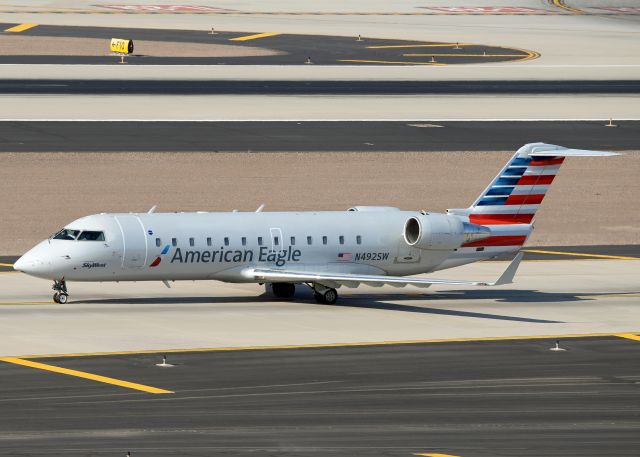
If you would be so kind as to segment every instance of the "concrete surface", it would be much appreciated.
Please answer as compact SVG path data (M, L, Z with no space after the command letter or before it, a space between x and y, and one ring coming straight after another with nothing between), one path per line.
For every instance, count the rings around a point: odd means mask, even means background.
M475 95L471 98L466 95L407 95L401 96L361 95L357 96L235 95L156 96L128 95L0 95L0 103L3 107L0 120L246 120L408 120L416 121L428 120L566 120L639 119L640 96L626 95Z
M119 65L116 60L107 65L83 65L19 64L0 64L4 79L46 79L128 80L141 79L164 80L311 80L362 80L375 81L388 80L431 81L435 80L458 81L463 80L493 81L532 80L540 81L595 80L637 80L640 76L640 64L605 64L593 60L589 63L573 64L569 58L563 62L555 65L540 63L539 59L522 63L435 66L330 65L249 65L243 66L229 65Z
M303 285L298 300L282 302L262 295L264 289L257 285L237 285L214 282L176 282L169 290L161 283L69 283L71 301L65 305L52 304L50 283L18 273L0 273L0 355L14 355L212 347L413 340L440 338L457 338L594 333L638 332L640 309L637 305L640 294L640 261L576 260L523 262L514 284L493 288L466 288L434 287L428 290L361 287L354 290L340 289L341 301L335 306L317 305ZM508 265L502 262L486 262L441 272L438 277L492 280Z

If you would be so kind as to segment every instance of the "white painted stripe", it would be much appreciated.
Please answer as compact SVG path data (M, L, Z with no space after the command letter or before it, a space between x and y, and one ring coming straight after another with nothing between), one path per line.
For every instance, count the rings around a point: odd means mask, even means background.
M472 214L514 214L518 213L525 214L534 214L540 205L497 205L481 206L477 206L473 208Z
M556 175L560 169L560 165L553 165L551 166L531 166L525 171L524 175Z
M548 185L527 185L523 186L515 186L510 195L521 195L542 194L546 194L546 193L550 186Z

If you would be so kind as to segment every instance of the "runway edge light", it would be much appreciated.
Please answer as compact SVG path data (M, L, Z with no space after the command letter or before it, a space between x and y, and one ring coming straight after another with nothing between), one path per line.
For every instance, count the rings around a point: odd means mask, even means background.
M122 39L118 38L112 38L110 42L110 50L115 53L125 54L129 54L133 53L134 49L134 45L133 40Z

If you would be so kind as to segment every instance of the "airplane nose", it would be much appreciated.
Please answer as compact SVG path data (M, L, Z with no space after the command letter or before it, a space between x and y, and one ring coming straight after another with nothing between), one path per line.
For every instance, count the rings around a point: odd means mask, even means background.
M17 271L23 271L23 267L24 268L26 263L23 259L23 257L20 257L13 265L13 269Z
M27 253L21 257L15 262L13 266L14 270L23 272L27 274L41 274L46 273L48 268L44 261L37 257L29 253Z

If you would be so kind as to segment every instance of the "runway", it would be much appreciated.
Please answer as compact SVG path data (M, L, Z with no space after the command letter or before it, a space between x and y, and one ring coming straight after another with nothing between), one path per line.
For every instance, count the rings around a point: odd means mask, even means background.
M616 121L617 128L606 128L606 121L524 122L501 122L426 121L335 122L269 122L144 122L136 121L90 122L0 121L0 152L133 152L137 151L198 152L252 152L359 151L365 152L380 151L396 152L417 151L514 151L524 143L538 141L587 149L622 150L637 150L639 146L640 121Z
M638 341L616 337L562 339L563 352L550 352L554 339L224 352L193 352L168 354L172 368L159 368L160 354L152 354L38 359L43 363L168 389L173 393L156 395L12 364L0 362L0 387L3 391L0 442L0 455L124 455L128 450L133 455L249 456L259 454L286 456L402 456L425 455L475 457L636 455L640 443Z

